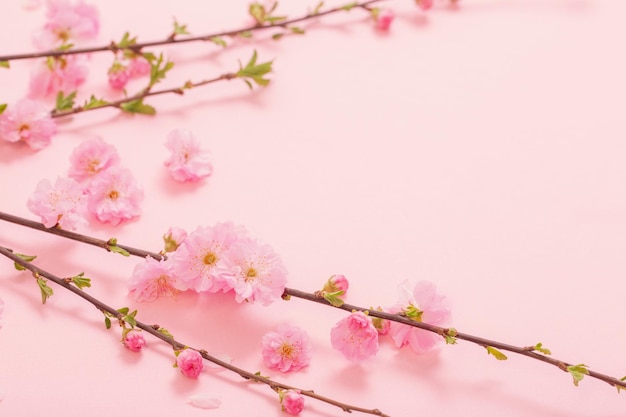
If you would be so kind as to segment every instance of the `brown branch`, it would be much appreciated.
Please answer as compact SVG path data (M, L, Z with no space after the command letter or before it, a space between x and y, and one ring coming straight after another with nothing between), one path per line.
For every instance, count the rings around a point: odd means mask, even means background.
M198 351L204 359L239 375L243 378L265 384L275 391L284 390L297 390L303 395L337 407L349 413L354 411L382 417L390 417L377 409L369 409L340 402L331 398L317 394L312 390L307 390L285 384L245 370L223 361L211 355L205 350L191 347L176 340L172 337L159 332L160 325L150 325L136 320L135 326L170 345L175 350L187 348ZM14 254L11 249L0 246L0 254L10 259L33 273L36 278L43 277L68 290L90 303L99 310L110 314L119 320L124 321L118 310L110 306L70 284L66 280L38 267Z

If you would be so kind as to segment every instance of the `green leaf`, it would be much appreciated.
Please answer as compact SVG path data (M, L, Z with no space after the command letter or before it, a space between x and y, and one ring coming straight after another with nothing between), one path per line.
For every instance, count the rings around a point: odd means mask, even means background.
M227 47L227 43L226 42L223 38L216 36L210 38L210 41L217 45L225 48Z
M89 100L86 101L83 105L83 109L87 110L88 109L96 108L108 105L110 103L106 101L107 100L97 98L93 95L91 95Z
M577 365L571 365L566 368L568 372L572 375L573 379L574 386L578 386L580 381L584 378L585 375L589 375L588 366L584 364L579 364Z
M156 114L156 110L153 106L143 103L143 98L120 104L120 109L125 112L129 113L153 115ZM118 247L110 247L111 251L123 254L124 256L128 256L126 251Z
M91 279L86 277L84 277L84 272L81 272L81 273L73 277L72 278L72 282L80 289L91 287Z
M10 68L10 66L9 61L0 61L0 68L8 68L6 69Z
M455 344L457 343L457 339L456 337L458 333L456 329L454 328L448 328L444 333L444 337L446 344Z
M171 70L174 66L174 62L170 61L164 61L162 53L161 53L156 61L151 62L151 68L149 88L158 83L166 77L167 72Z
M175 19L174 21L174 30L173 34L176 35L189 35L190 33L187 29L187 25L180 25Z
M75 91L66 96L65 97L63 91L59 91L56 97L56 104L55 109L59 111L70 110L74 107L76 95L78 93Z
M158 332L169 338L174 339L174 337L166 328L160 327L158 330Z
M316 15L319 14L320 11L324 4L324 2L322 1L320 1L315 8L312 13L312 15Z
M26 262L31 262L37 258L37 256L33 255L27 255L18 253L14 253L14 255L20 258ZM16 262L15 261L14 265L17 270L22 271L26 270L26 268Z
M155 54L151 52L142 52L141 55L147 60L151 63L157 60L157 58Z
M349 11L355 7L356 7L360 4L357 2L354 2L347 4L341 7L341 9L348 11Z
M0 105L0 114L4 113L4 112L6 109L8 105L5 103L1 104Z
M254 2L249 5L248 14L255 20L257 24L263 24L265 21L266 14L265 7L261 4L257 2Z
M130 32L126 32L123 36L122 40L116 44L115 44L118 48L123 49L129 48L137 43L137 37L130 38Z
M626 388L623 387L618 385L615 385L619 394L621 391L622 390L626 390ZM625 376L619 379L623 382L626 381L626 376Z
M423 311L422 311L413 305L411 303L407 308L403 309L404 315L408 318L415 321L421 322L422 320Z
M282 38L285 35L282 33L276 33L272 35L272 39L274 40L278 40Z
M291 27L290 28L291 32L295 34L305 34L305 30L299 27L293 26Z
M37 279L37 283L40 289L42 301L42 305L46 303L47 299L53 295L53 291L52 288L47 285L47 281L45 279L38 277Z
M243 32L239 32L238 35L243 38L252 38L253 34L251 31L241 31Z
M134 328L135 327L137 323L135 317L137 313L137 310L134 310L134 311L124 317L124 321L132 327L130 328Z
M56 49L56 50L61 51L67 51L74 47L74 44L69 43L65 43L63 44L57 48Z
M546 355L551 355L551 351L548 349L543 347L542 342L538 343L533 347L533 350L537 351Z
M128 314L129 310L129 308L128 307L124 307L116 310L121 314L125 315Z
M107 250L114 253L118 253L124 256L130 256L130 253L117 245L117 239L115 238L110 238L107 242Z
M493 347L489 346L485 346L486 349L488 353L489 354L493 356L498 360L506 360L508 359L506 355L497 349Z
M248 81L251 80L255 83L260 86L267 86L271 80L264 78L264 76L272 71L272 61L267 62L259 64L256 64L257 58L257 53L254 49L253 55L248 63L238 71L235 75L240 78L244 79L250 88L252 88L252 84Z
M109 317L105 317L105 325L106 329L110 329L111 327L111 321Z
M322 296L332 305L335 307L339 307L343 305L344 303L343 299L339 298L345 293L342 289L341 291L331 292L322 291Z

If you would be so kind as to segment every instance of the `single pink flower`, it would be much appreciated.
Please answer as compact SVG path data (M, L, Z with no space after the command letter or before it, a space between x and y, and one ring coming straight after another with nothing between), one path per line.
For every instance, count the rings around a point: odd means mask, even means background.
M423 10L427 10L431 8L433 5L433 0L415 0L417 5Z
M282 324L275 331L271 331L265 334L262 339L262 354L265 365L270 369L275 371L286 372L298 371L308 365L312 356L310 339L307 333L299 327L287 324Z
M33 195L28 199L27 204L28 209L33 213L41 217L41 222L48 228L53 227L58 224L62 228L66 230L75 230L78 225L86 225L87 222L84 217L86 210L86 199L83 193L83 189L74 179L58 177L53 187L49 180L44 179L39 182Z
M282 409L285 412L292 415L299 415L303 411L304 407L304 398L300 392L296 390L288 390L280 393L280 398Z
M398 302L390 311L396 313L402 311L409 314L409 316L414 316L414 320L434 325L441 326L446 324L450 318L450 311L445 298L437 293L435 285L426 281L421 281L417 283L412 291L407 280L400 285ZM442 337L434 333L414 327L399 323L390 322L390 334L396 346L401 347L408 345L418 354L426 352L432 349L436 344L442 340Z
M139 55L129 60L128 66L129 72L131 77L134 78L143 76L149 74L151 70L151 65L149 61L144 57Z
M123 90L130 79L130 72L127 66L116 60L108 70L108 82L111 88L118 90Z
M191 349L186 349L178 353L176 360L176 365L180 370L182 374L188 377L193 378L197 378L203 369L203 359L201 355L198 351Z
M89 5L81 1L76 4L72 4L68 1L62 0L48 0L47 21L43 28L35 33L33 40L36 47L42 50L46 50L53 49L63 44L73 42L77 40L88 39L96 37L99 31L99 17L97 8L93 5Z
M169 158L165 161L165 165L173 179L180 182L193 182L198 181L211 175L212 171L212 166L209 160L207 152L202 150L199 142L189 130L183 129L175 129L168 134L165 146L170 150L171 154Z
M282 298L287 280L286 271L280 258L269 245L263 244L249 238L240 238L231 248L226 261L226 265L232 274L226 277L229 286L234 289L237 302L258 302L265 306Z
M382 31L388 31L395 17L393 10L389 9L380 9L376 15L376 28Z
M144 196L143 191L136 181L131 172L127 169L114 166L102 172L93 178L88 189L88 210L92 213L102 222L117 225L126 220L130 220L139 216L141 212L140 205Z
M29 86L29 98L43 98L52 95L56 95L60 90L66 95L77 90L79 86L83 84L87 77L88 73L88 58L82 54L68 55L58 57L50 57L37 62L33 68L31 74Z
M176 251L180 245L184 242L187 237L187 233L183 228L173 226L169 228L167 232L163 236L165 247L164 249L166 253Z
M176 289L181 287L177 277L173 273L170 262L166 260L157 261L156 259L148 256L145 261L135 266L133 273L129 281L129 292L135 301L140 302L151 302L162 296L173 296L179 291Z
M75 148L70 156L70 162L71 164L68 175L72 178L82 182L91 179L99 173L113 166L119 165L120 159L115 147L105 142L99 138L85 141Z
M344 297L349 287L349 282L344 275L333 275L328 279L323 288L323 291L330 293L343 291L343 293L340 297Z
M172 263L175 275L179 277L182 287L178 289L184 290L188 288L200 292L210 292L229 291L230 289L225 278L231 271L224 265L232 244L245 234L245 230L229 222L227 223L219 223L212 227L200 227L191 233L187 237L178 248L169 258Z
M134 352L138 352L145 346L146 342L143 334L137 331L129 331L125 336L123 342L124 346L130 350Z
M17 142L21 141L33 149L37 150L48 146L52 137L57 133L57 127L54 121L51 117L48 107L43 103L27 99L23 99L18 101L15 105L9 107L0 116L0 138L9 142Z
M331 343L332 347L340 351L349 359L353 361L359 361L367 359L375 355L378 350L378 332L371 321L370 317L361 312L354 312L338 322L331 330Z

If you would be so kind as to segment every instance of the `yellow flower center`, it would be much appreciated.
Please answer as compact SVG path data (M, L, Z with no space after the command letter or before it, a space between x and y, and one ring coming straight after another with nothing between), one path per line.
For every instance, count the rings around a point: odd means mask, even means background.
M115 200L119 198L119 194L115 189L108 194L108 198L112 200Z
M247 282L249 282L253 280L257 277L258 273L257 270L251 267L247 270L245 280Z
M286 343L284 343L280 346L279 351L280 355L285 358L291 358L291 357L295 350L293 345Z
M204 258L204 260L203 260L206 265L213 265L215 264L217 260L217 256L214 253L210 252Z

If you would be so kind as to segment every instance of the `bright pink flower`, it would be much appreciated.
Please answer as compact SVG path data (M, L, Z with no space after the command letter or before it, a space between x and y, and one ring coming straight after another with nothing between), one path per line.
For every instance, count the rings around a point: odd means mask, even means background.
M422 10L426 10L430 9L433 5L433 0L415 0L417 4Z
M138 352L145 346L146 342L143 334L137 331L129 331L125 336L123 342L124 346L130 350L136 352Z
M123 221L133 219L141 214L140 205L144 196L143 191L137 183L131 172L127 169L114 166L93 177L88 190L88 209L92 213L102 222L117 225Z
M176 251L179 246L184 242L187 237L187 233L183 228L173 226L169 228L167 232L163 236L165 247L165 252L172 252Z
M162 296L172 296L176 294L180 285L177 278L174 274L169 261L160 261L148 256L145 261L135 266L134 270L129 282L129 292L136 302L151 302Z
M378 341L378 332L372 323L371 318L361 312L354 312L338 322L331 330L331 343L332 347L342 352L349 360L358 361L368 359L376 354L379 346Z
M165 165L173 179L180 182L185 182L189 181L193 182L198 181L211 175L212 171L212 166L209 160L207 152L202 150L199 142L189 130L183 129L175 129L169 133L165 144L171 153L170 157L165 161Z
M287 390L280 393L280 399L283 411L289 414L293 415L297 415L301 413L304 408L304 398L299 391L295 390Z
M62 228L68 230L75 230L78 225L86 225L87 222L84 217L86 210L86 199L83 193L83 189L74 179L58 177L53 187L49 180L44 179L39 182L33 195L28 199L27 204L28 209L33 213L41 217L41 222L48 228L53 227L58 224Z
M116 60L109 69L107 75L108 73L108 82L111 88L118 90L123 90L130 79L130 72L127 66Z
M60 57L43 59L35 64L31 73L29 88L29 98L41 98L57 94L60 90L66 95L77 90L85 81L89 71L87 63L88 60L86 56L78 54L79 55L67 55Z
M342 297L345 295L349 287L349 282L344 275L332 275L328 280L323 287L323 291L331 293L336 292L343 291Z
M65 43L69 43L76 40L87 39L97 36L99 29L99 20L98 11L95 6L86 4L82 1L72 5L69 1L61 0L48 0L47 22L44 27L34 35L33 41L36 47L43 50L53 49Z
M233 223L219 223L212 227L200 227L190 234L178 248L169 258L172 263L175 274L180 278L183 287L178 289L184 290L188 288L200 292L225 292L231 290L224 278L231 272L225 265L225 260L232 245L241 236L245 234L244 229L236 227Z
M68 175L78 181L83 181L92 179L97 174L113 166L119 165L120 159L115 147L105 142L101 138L98 138L85 141L75 148L70 156L70 162L71 164Z
M18 101L15 105L9 107L0 116L0 138L9 142L15 142L22 141L33 149L41 149L49 145L52 137L57 131L57 127L54 121L50 116L49 109L45 104L35 101L27 99L23 99Z
M376 26L378 30L384 31L388 31L394 19L395 15L391 9L382 9L377 12L376 18Z
M129 60L128 68L130 75L132 78L143 76L149 74L151 70L151 64L147 59L142 56L137 56Z
M445 297L437 294L436 287L432 283L425 281L418 282L412 292L407 281L401 283L398 303L391 310L392 312L409 311L417 313L416 320L422 322L439 326L446 324L449 320L450 316L450 310L446 302ZM423 353L433 348L436 344L442 340L442 337L434 333L414 327L391 321L390 334L397 347L401 347L408 345L417 353Z
M287 280L286 275L286 270L280 258L269 245L263 244L249 238L241 238L233 245L226 260L226 264L232 275L226 277L229 286L234 289L237 302L247 301L252 302L258 302L265 306L282 298Z
M176 363L182 374L188 377L193 378L197 378L203 369L203 359L201 355L198 351L191 349L185 349L179 353L176 359Z
M287 324L282 324L275 331L271 331L265 334L262 339L262 353L265 365L270 369L275 371L286 372L298 371L308 365L312 356L310 339L307 333L299 327Z

